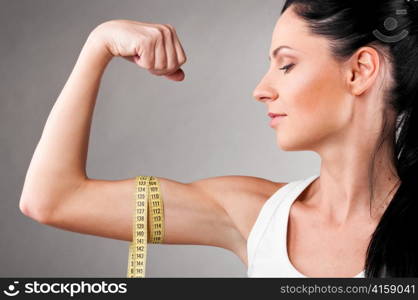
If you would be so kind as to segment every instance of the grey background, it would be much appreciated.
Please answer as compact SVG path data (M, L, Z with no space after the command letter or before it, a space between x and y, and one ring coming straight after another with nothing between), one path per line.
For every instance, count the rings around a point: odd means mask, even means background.
M186 74L186 81L179 83L155 76L121 58L113 59L104 74L93 118L88 155L87 170L89 178L120 179L143 175L160 176L187 183L202 178L225 175L246 175L262 177L276 181L287 182L310 176L319 170L319 156L312 152L285 152L277 147L275 133L268 125L267 107L252 98L252 91L269 67L268 57L272 32L284 1L275 0L218 1L166 0L47 0L0 0L0 89L1 93L0 110L0 186L1 190L0 213L0 277L34 276L57 277L126 277L129 242L70 232L40 224L22 215L18 206L26 172L49 113L72 69L89 32L100 23L112 19L129 19L153 23L169 23L175 26L188 58L183 68ZM246 277L246 269L237 256L224 249L210 246L149 244L146 277Z

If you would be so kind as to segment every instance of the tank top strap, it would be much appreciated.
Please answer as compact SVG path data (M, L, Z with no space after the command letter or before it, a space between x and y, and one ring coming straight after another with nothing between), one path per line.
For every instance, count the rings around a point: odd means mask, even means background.
M302 191L319 175L314 175L307 178L290 182L280 188L266 200L262 207L256 220L249 234L247 241L248 274L252 273L253 262L256 254L268 260L280 259L283 253L283 241L282 237L286 229L288 217L288 208ZM275 258L270 257L274 254ZM261 248L259 244L263 244Z

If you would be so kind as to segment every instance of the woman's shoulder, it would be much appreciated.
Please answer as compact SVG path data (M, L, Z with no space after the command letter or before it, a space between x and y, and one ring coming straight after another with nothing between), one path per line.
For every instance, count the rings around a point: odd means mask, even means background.
M264 178L249 176L228 176L228 178L224 178L223 183L228 185L228 193L222 201L222 205L229 215L232 220L236 225L242 236L246 239L251 228L265 202L274 194L288 184L288 182L274 181Z
M272 205L278 201L275 201L285 199L288 192L293 191L300 192L300 194L295 196L300 199L304 197L310 197L313 192L313 187L311 183L320 175L314 175L302 178L285 182L286 181L275 181L255 179L256 178L248 179L254 186L237 197L231 205L230 211L238 215L231 217L242 221L243 226L245 234L243 234L245 238L251 229L261 210L266 204L266 202L270 200Z

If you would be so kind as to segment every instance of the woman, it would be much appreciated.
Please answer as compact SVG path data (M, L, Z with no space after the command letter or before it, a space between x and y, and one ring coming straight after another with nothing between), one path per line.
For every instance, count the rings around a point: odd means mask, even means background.
M414 137L418 125L417 4L403 0L347 1L296 1L286 1L273 32L270 53L270 68L254 91L254 98L265 105L269 114L283 116L274 118L271 125L276 132L278 146L285 151L313 150L321 156L320 175L288 183L247 176L224 176L183 183L159 177L164 206L166 244L188 244L217 246L233 251L248 267L248 276L303 277L409 277L418 275L417 239L413 233L417 226L417 196L413 185L417 180L418 169L417 158L418 140ZM169 25L153 24L124 20L112 20L99 25L90 34L71 74L51 112L27 173L19 207L24 214L42 223L72 231L123 240L132 241L132 194L136 178L108 181L88 178L85 170L90 124L100 81L107 64L115 55L126 58L155 75L182 82L185 75L181 67L187 60L174 28Z

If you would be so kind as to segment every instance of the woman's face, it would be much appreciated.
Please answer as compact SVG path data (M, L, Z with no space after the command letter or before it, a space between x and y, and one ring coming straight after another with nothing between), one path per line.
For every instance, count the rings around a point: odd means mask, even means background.
M267 113L286 114L285 118L280 118L278 124L273 127L276 132L277 141L280 148L286 151L293 150L310 150L317 149L325 143L336 141L344 128L350 122L353 101L349 101L348 95L341 69L341 64L333 59L328 48L330 42L326 39L309 33L307 25L303 20L296 16L290 6L279 18L274 29L270 51L271 61L269 69L254 91L254 98L266 104ZM294 49L283 48L273 57L274 50L281 46L287 46ZM279 69L284 67L289 67L288 71Z

